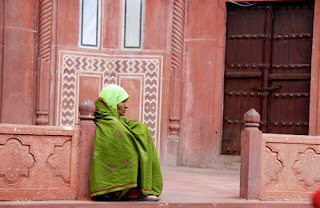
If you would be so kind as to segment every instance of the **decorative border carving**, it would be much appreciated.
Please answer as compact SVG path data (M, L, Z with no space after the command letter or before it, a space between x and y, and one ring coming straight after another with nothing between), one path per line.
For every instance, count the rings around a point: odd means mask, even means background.
M185 16L185 1L183 0L176 0L174 1L173 12L173 16L172 33L172 37L171 48L172 52L171 69L176 70L182 70L183 64L183 60L184 40L184 36Z
M40 10L39 19L40 17L39 24L39 49L38 56L43 59L47 61L49 61L50 60L51 50L50 51L51 45L51 38L52 18L52 0L40 0L39 5L40 3Z

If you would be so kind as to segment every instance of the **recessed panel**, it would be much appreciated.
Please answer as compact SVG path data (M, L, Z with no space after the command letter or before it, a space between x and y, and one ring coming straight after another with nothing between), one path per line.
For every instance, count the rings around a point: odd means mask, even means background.
M128 106L129 106L127 111L125 117L131 120L139 120L141 121L142 110L142 106L143 90L144 89L143 84L143 77L139 76L132 76L128 75L130 76L120 76L119 79L119 84L126 90L130 97L128 101Z
M79 77L79 104L83 101L88 98L89 99L93 102L95 102L99 96L99 94L101 90L101 77L96 75L80 74Z

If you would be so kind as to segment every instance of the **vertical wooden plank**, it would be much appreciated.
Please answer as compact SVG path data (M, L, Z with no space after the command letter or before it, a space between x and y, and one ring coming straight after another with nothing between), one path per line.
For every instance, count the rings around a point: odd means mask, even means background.
M241 150L240 143L240 134L243 127L242 119L243 114L251 108L255 108L259 112L261 112L261 93L257 91L253 90L253 88L259 88L263 85L261 80L262 72L265 56L264 52L265 38L265 4L260 4L260 5L247 8L236 6L232 4L227 4L228 8L227 34L226 41L226 54L224 96L223 131L222 150L222 154L230 154L239 155Z
M266 12L265 21L264 32L265 34L264 39L264 46L263 51L264 49L263 62L264 66L262 68L262 87L266 87L265 88L269 87L269 71L271 67L271 46L272 42L271 38L272 30L272 17L273 13L272 4L268 4L265 8ZM263 121L268 120L268 102L269 92L267 91L263 91L265 92L261 92L263 97L262 99L262 103L261 120ZM268 127L265 123L261 123L261 130L264 132L268 132Z
M309 2L302 2L298 3L283 3L275 5L274 16L273 43L272 69L271 74L270 86L280 85L281 89L272 91L270 95L270 106L269 113L270 117L269 124L271 134L272 133L301 134L308 134L308 130L309 110L311 62L313 19L313 3Z

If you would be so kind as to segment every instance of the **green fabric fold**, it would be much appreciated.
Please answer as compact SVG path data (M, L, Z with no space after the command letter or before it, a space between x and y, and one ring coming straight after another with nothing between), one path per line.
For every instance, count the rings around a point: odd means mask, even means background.
M115 109L109 106L104 99L100 98L95 102L96 108L95 117L94 121L97 127L93 147L93 155L90 173L90 182L91 196L107 195L112 192L119 191L125 192L131 188L136 187L144 194L151 194L159 196L162 189L162 176L158 157L152 137L146 125L139 121L131 121L120 116ZM118 198L113 200L120 200L123 194Z

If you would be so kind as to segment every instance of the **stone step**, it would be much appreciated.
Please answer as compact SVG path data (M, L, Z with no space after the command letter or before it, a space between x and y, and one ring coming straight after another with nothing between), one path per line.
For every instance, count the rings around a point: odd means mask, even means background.
M183 202L175 203L166 203L165 201L153 202L107 202L85 201L68 200L60 201L7 201L0 202L0 208L128 208L126 207L135 208L312 208L311 202L305 201L262 201L246 200L239 199L230 201L230 200L208 203L187 203Z

